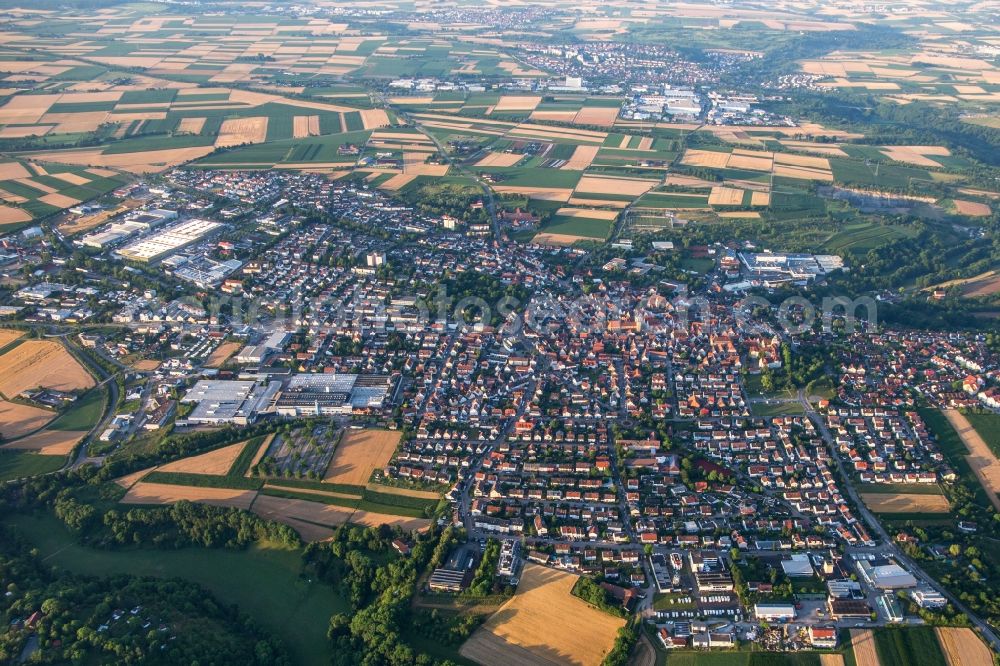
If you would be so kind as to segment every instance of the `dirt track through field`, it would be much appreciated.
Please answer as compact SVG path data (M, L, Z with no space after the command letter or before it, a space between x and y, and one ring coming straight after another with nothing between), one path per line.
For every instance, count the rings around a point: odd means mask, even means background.
M965 416L956 410L948 409L942 411L962 440L969 452L967 460L975 473L994 507L1000 512L1000 461Z

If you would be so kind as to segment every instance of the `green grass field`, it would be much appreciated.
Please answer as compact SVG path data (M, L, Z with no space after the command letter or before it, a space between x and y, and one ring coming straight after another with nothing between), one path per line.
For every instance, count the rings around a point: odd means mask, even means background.
M300 551L275 544L263 543L244 551L190 548L172 551L130 549L119 551L103 551L78 545L71 534L53 517L45 515L39 517L19 515L10 519L10 523L39 549L46 563L85 575L106 576L120 573L161 578L182 578L202 585L224 603L235 604L286 643L296 664L328 664L331 656L325 634L331 615L349 610L347 602L330 587L303 577Z
M876 648L881 666L940 666L946 663L944 655L941 649L933 628L929 627L917 627L902 629L879 628L875 630L875 638Z
M93 389L83 395L66 411L61 414L49 425L47 429L65 431L90 431L99 420L103 412L106 398L106 390L102 387Z
M977 432L986 442L995 454L1000 454L1000 415L996 414L980 413L970 413L965 415L970 423Z
M610 235L613 225L613 221L563 216L557 215L539 231L543 233L562 234L604 240Z
M20 451L0 451L0 482L14 479L39 475L56 471L66 463L66 457L59 455L44 455Z
M975 495L976 503L985 508L990 506L988 496L967 461L968 450L945 416L938 409L922 408L918 412L932 433L936 436L939 447L948 462L967 483Z
M797 401L769 403L763 402L755 402L751 403L751 410L755 416L764 418L768 417L788 415L803 415L804 411L803 406Z

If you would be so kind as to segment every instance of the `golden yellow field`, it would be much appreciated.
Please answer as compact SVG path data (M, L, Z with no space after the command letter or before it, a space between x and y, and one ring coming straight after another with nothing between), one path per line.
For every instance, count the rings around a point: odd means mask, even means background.
M643 194L657 185L657 181L628 178L620 178L583 175L574 191L582 193L605 194L638 196Z
M820 658L820 666L844 666L844 658L841 654L827 653L819 654Z
M0 205L0 225L13 224L29 221L33 218L31 215L22 209L4 205Z
M880 663L875 646L874 635L872 631L868 629L851 629L850 632L855 659L857 666L880 666Z
M947 499L942 495L933 495L898 493L862 493L861 497L865 504L873 511L877 513L945 513L950 509Z
M297 115L293 117L293 138L301 138L319 135L319 115Z
M365 129L370 129L388 126L390 123L388 116L384 110L380 109L367 109L361 111L362 122Z
M6 440L22 436L37 430L54 418L55 412L35 407L13 403L0 399L0 435Z
M476 166L485 167L493 166L504 167L512 166L518 162L524 157L520 154L497 152L491 152L476 163Z
M401 438L401 433L392 431L370 429L372 430L347 430L338 445L324 477L323 481L354 485L363 485L367 484L374 470L382 468L389 462Z
M176 132L180 134L186 133L189 134L199 134L206 123L207 117L188 117L182 119L178 125Z
M537 105L541 102L541 96L528 96L502 95L493 110L498 112L517 111L525 111L534 110Z
M560 168L570 170L583 170L590 166L600 150L600 146L590 146L582 145L577 146L567 162Z
M241 442L201 454L168 463L160 467L160 471L213 475L226 475L247 442Z
M46 430L6 444L0 448L16 450L26 450L47 455L66 455L87 435L87 431L70 431Z
M557 210L556 215L560 216L576 218L595 219L610 221L616 219L619 213L615 211L581 208L564 207Z
M708 201L710 205L734 206L741 205L744 193L741 189L717 186L712 188Z
M516 595L488 619L459 650L461 655L485 666L539 666L573 664L588 666L599 664L612 647L618 630L625 622L598 610L570 593L578 576L529 563L524 566Z
M619 107L583 107L575 116L572 121L574 124L600 126L609 127L613 125L618 116Z
M427 499L438 499L442 494L434 491L425 491L407 488L387 486L374 483L370 483L365 486L369 490L385 494L420 498Z
M992 212L989 205L982 203L955 199L954 204L957 212L962 215L971 216L989 216Z
M227 507L233 507L243 509L249 509L258 492L251 490L238 490L221 488L201 487L192 487L169 484L154 483L139 481L132 486L121 501L125 504L145 504L154 505L173 504L182 500Z
M137 483L149 473L157 469L155 465L154 467L143 469L115 479L114 483L127 490L129 489Z
M940 644L948 662L949 666L993 666L994 660L991 651L975 632L971 628L938 627L936 630Z
M268 117L263 115L258 117L236 118L225 119L222 123L215 143L215 147L228 147L265 142L267 134Z
M14 397L26 390L41 387L64 391L70 391L92 387L95 383L91 375L58 342L33 340L24 342L0 357L0 392L6 397Z
M537 245L556 246L572 246L576 241L588 240L588 237L564 234L544 233L538 233L533 237L531 242Z
M5 347L19 338L23 335L23 332L15 329L8 329L0 328L0 349Z

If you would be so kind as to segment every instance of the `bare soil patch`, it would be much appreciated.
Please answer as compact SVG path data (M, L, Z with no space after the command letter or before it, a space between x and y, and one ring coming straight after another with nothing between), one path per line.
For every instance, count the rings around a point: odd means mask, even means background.
M213 368L221 367L224 363L240 349L241 344L237 342L226 342L217 347L209 356L205 363L206 367Z

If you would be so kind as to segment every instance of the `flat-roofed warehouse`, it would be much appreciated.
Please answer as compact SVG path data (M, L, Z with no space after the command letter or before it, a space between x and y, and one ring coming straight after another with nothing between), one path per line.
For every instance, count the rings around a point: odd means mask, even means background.
M301 374L293 376L279 396L275 405L277 413L286 416L329 415L340 415L351 414L354 409L379 409L383 406L390 384L390 377L386 375L362 375L335 373L324 373L320 374Z
M194 385L181 400L185 403L196 403L194 410L187 416L186 421L192 423L219 425L230 423L245 425L252 423L259 415L267 410L280 388L280 382L274 381L263 384L254 381L232 380L201 380Z
M201 219L191 219L156 232L139 239L116 251L118 255L128 260L144 262L153 262L166 255L179 250L200 240L224 226L222 223Z

